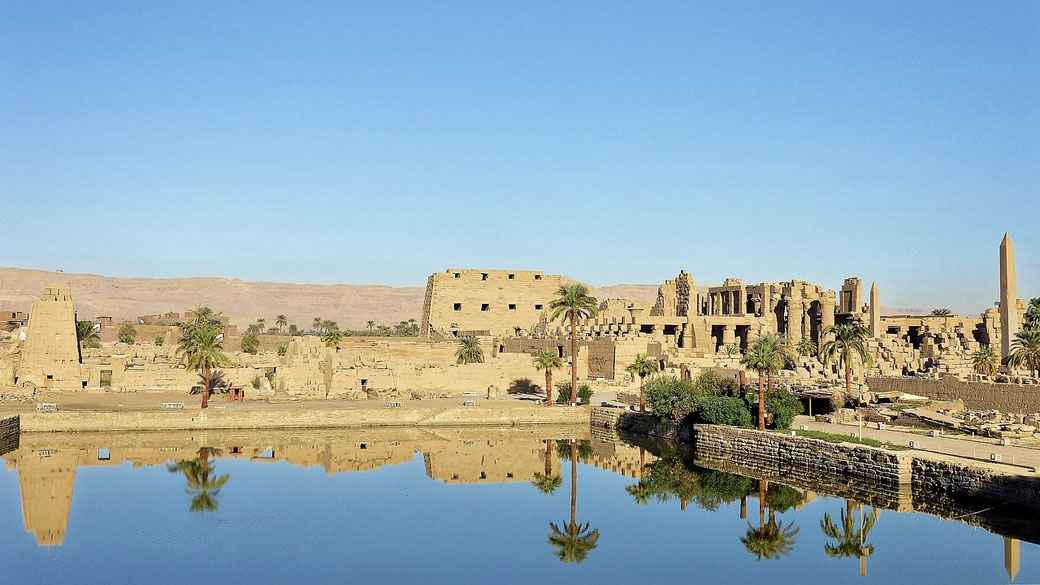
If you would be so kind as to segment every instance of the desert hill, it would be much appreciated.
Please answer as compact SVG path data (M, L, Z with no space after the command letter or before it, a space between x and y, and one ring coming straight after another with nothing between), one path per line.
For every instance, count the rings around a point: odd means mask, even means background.
M85 319L103 315L111 316L118 320L133 319L140 315L184 311L198 305L206 305L229 316L234 323L244 325L263 315L273 327L275 315L285 314L290 322L307 329L315 317L337 321L341 327L364 328L368 320L390 325L404 320L421 318L425 286L405 287L340 284L333 285L255 282L224 278L124 278L87 274L76 274L14 268L0 268L0 310L27 311L44 286L56 283L70 287L80 317ZM592 291L598 298L626 298L651 303L656 299L657 285L632 285L627 284L597 288Z

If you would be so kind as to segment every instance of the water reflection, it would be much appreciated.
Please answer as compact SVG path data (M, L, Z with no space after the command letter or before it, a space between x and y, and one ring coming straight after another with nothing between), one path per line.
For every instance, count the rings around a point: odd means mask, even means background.
M599 538L599 530L591 528L589 523L579 523L576 518L577 498L577 483L578 479L577 466L578 459L584 454L586 460L592 453L591 447L587 441L582 441L583 453L579 448L578 442L573 439L569 441L568 457L570 464L571 475L570 482L570 520L564 523L562 529L555 523L550 522L549 542L553 547L558 558L565 563L579 563L585 560L590 551L596 548Z
M212 512L217 510L219 504L218 500L221 490L231 477L227 474L217 476L210 458L220 456L222 451L218 449L204 447L199 449L198 456L194 459L180 461L168 464L168 472L183 474L187 487L187 493L192 496L189 508L191 512Z
M872 507L869 516L864 513L865 506L846 499L846 508L840 512L840 527L834 523L830 513L825 513L820 523L823 533L834 542L825 545L825 552L828 557L847 558L859 557L860 576L867 576L867 560L874 552L874 545L867 542L870 532L874 527L880 514L877 508ZM854 519L854 511L857 507L860 511L858 522Z
M747 531L740 541L747 551L759 559L777 559L790 553L794 546L799 528L792 523L785 524L781 521L777 521L775 507L769 506L768 489L768 481L758 480L758 526L754 527L749 522ZM767 507L768 509L768 521L765 520Z

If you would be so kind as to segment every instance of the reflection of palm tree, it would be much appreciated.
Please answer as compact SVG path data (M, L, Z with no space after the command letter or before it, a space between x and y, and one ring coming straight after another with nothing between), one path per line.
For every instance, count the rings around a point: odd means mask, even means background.
M187 492L193 496L190 507L191 512L207 512L216 511L219 505L218 497L222 488L229 480L229 474L218 476L214 475L215 469L209 460L209 456L220 455L220 450L204 447L199 450L198 457L193 460L184 460L168 465L168 470L172 473L183 473L187 486Z
M579 524L576 519L577 479L577 443L573 438L570 442L571 483L570 520L564 524L562 529L554 523L550 523L549 543L556 549L556 553L560 561L578 563L584 561L590 551L596 548L599 536L599 529L591 529L589 523Z
M867 559L874 553L874 545L866 543L869 533L875 525L878 516L877 510L873 508L870 516L864 516L864 507L860 505L860 519L858 525L853 517L853 503L847 499L846 510L840 512L840 527L834 523L829 513L825 513L821 523L821 528L824 534L836 542L825 544L825 552L829 557L846 558L859 557L860 563L860 576L867 576Z
M776 559L790 553L794 545L796 537L799 531L798 527L791 524L785 526L783 522L777 522L773 511L769 510L769 521L765 522L766 493L768 488L768 483L764 481L759 481L759 525L757 529L748 523L748 529L741 541L747 550L759 559Z
M552 472L552 451L555 441L547 438L546 445L544 469L544 473L536 473L532 484L544 494L549 495L553 493L562 483L562 478L558 476L554 476Z
M647 504L653 494L653 491L647 483L642 480L636 483L625 487L626 491L638 505L642 505Z

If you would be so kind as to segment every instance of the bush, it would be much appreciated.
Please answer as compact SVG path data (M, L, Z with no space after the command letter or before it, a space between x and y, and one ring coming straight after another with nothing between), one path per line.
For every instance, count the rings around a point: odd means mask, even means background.
M564 382L556 385L557 393L556 404L566 404L570 403L571 397L571 386L569 382ZM578 403L584 405L590 404L591 398L593 392L591 388L588 384L580 384L578 387Z
M735 397L717 396L705 396L700 400L695 416L696 421L701 423L727 425L748 428L752 427L753 419L744 400Z
M774 388L773 392L768 394L766 398L766 412L772 415L773 428L778 429L789 429L793 421L794 417L803 413L803 406L800 400L792 394L786 386Z
M719 396L720 395L734 395L736 387L732 380L722 378L712 370L708 369L703 371L694 378L692 382L698 394Z
M243 352L251 354L257 353L260 343L258 337L253 334L246 334L241 341L241 348Z
M118 332L118 340L123 343L128 344L134 344L137 332L135 327L131 324L125 322L120 328Z
M681 422L697 409L698 398L701 394L693 382L681 380L673 376L659 375L646 382L644 389L646 403L650 411L659 417L666 418L677 422Z
M284 356L287 354L288 346L287 344L280 344L277 350L277 355L280 356Z
M162 347L164 343L164 338L161 336L156 336L154 340L154 344L158 347Z

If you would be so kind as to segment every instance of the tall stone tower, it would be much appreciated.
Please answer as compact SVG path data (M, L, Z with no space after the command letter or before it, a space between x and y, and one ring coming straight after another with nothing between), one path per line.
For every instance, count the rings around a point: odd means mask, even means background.
M870 333L872 337L877 338L881 337L881 320L879 294L876 282L873 282L870 291Z
M1019 329L1017 309L1016 270L1015 266L1014 245L1009 233L1005 233L1000 245L999 259L1000 263L1000 298L999 305L1001 325L1001 357L1005 358L1009 355L1011 343Z
M38 387L69 390L82 388L79 347L76 332L76 317L70 289L52 285L45 288L37 301L33 303L30 315L26 342L16 374L18 384L31 383Z

